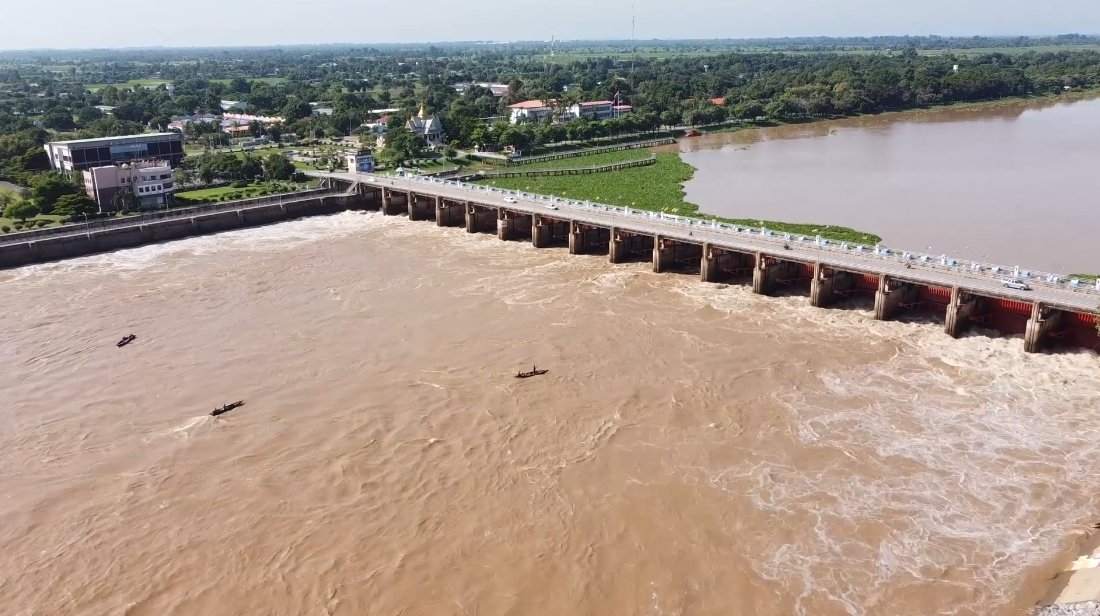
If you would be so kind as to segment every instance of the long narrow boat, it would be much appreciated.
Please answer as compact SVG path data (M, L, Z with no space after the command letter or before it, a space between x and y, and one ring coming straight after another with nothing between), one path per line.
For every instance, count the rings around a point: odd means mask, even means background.
M239 401L224 405L221 407L217 408L210 413L211 416L217 416L226 413L244 405L244 401Z
M534 365L531 371L524 371L518 372L515 376L515 378L528 378L534 376L542 375L547 373L549 369L538 369Z
M116 343L116 346L120 348L125 346L132 342L136 339L136 335L130 334L123 337L120 341Z

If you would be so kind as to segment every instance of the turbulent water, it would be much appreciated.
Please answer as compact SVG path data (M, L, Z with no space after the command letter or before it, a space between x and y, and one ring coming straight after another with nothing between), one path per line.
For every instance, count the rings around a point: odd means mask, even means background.
M762 298L739 286L703 285L693 277L650 273L647 264L608 264L605 256L583 257L375 214L344 213L0 273L0 554L0 614L448 614L829 615L1022 613L1044 594L1048 578L1071 552L1074 535L1096 512L1100 362L1094 354L1024 355L1020 340L973 336L954 341L932 323L874 322L863 306L819 311L804 297ZM237 398L246 405L215 420L207 412ZM536 363L550 373L521 381L512 373ZM114 341L132 331L137 342L118 350Z

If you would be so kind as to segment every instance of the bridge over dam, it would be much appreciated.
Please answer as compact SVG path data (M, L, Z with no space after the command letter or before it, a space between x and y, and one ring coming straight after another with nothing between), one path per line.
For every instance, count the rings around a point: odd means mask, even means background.
M852 297L873 298L874 317L882 321L919 313L942 315L946 334L957 338L974 326L1010 335L1023 335L1025 351L1034 353L1049 348L1084 348L1100 350L1096 313L1100 302L1100 287L1045 274L866 246L858 246L652 212L530 194L447 180L415 176L397 177L343 173L313 173L334 190L358 193L362 207L446 226L464 226L469 233L496 233L500 239L530 241L534 247L566 246L571 254L606 253L611 262L650 261L654 272L673 271L697 273L704 282L750 285L755 294L807 293L812 305L823 308ZM1001 281L1008 276L1026 279L1032 290L1007 289Z

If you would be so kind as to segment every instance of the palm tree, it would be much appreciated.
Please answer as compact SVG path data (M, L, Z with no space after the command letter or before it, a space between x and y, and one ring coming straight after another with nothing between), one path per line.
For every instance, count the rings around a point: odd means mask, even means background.
M112 205L118 210L123 211L129 210L136 203L136 198L132 191L128 189L122 189L113 196L111 200Z

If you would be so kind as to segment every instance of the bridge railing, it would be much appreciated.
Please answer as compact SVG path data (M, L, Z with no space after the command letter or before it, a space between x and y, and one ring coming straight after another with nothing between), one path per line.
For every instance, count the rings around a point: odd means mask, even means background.
M1020 279L1035 287L1100 295L1100 280L1094 283L1057 274L951 257L946 255L932 255L895 249L882 246L835 241L820 237L778 232L762 227L749 227L690 217L530 193L444 179L406 176L406 178L419 183L436 184L462 189L470 192L512 196L526 201L550 203L580 210L609 213L688 229L700 228L732 237L751 237L755 240L764 240L779 246L785 244L829 253L857 255L869 259L902 263L924 270L939 271L978 280L999 282L1005 279Z
M311 199L319 196L339 193L331 189L311 189L302 191L262 197L168 209L137 215L70 224L50 228L33 230L0 235L0 245L25 242L53 236L89 233L106 229L133 226L156 221L190 217L194 216Z

